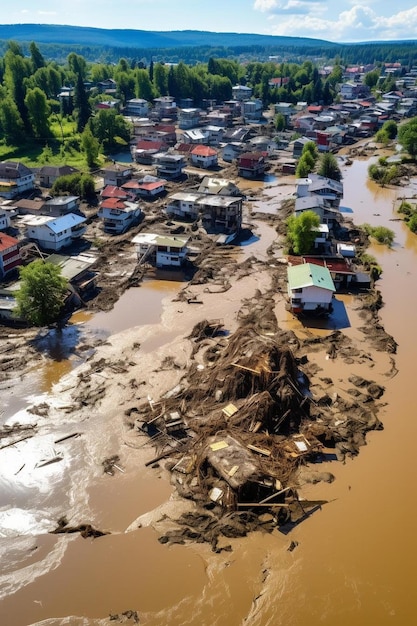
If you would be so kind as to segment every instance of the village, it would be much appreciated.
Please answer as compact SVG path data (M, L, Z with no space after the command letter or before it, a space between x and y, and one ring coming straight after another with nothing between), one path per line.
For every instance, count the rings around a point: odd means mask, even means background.
M312 381L316 372L308 356L318 350L361 366L372 358L337 330L320 341L303 340L279 328L274 311L277 296L285 300L287 309L298 317L331 315L336 293L357 293L373 348L392 355L396 342L379 326L377 310L380 305L371 276L356 255L366 244L360 231L342 214L343 182L312 173L301 179L295 179L296 165L305 144L314 140L320 153L337 152L342 146L352 146L375 133L387 119L399 120L414 113L417 97L394 92L375 103L360 81L344 85L342 103L330 107L278 104L268 118L248 87L234 87L234 100L205 112L184 101L179 108L171 97L157 98L151 111L146 101L130 101L125 112L131 118L134 130L128 162L115 161L96 174L97 205L87 205L74 196L50 197L47 191L58 177L68 173L68 166L44 166L36 172L17 162L0 163L1 232L0 267L3 277L0 304L0 317L6 325L13 321L16 268L38 257L58 265L69 283L73 307L110 308L124 289L139 284L147 274L157 278L159 269L182 270L185 285L176 299L188 305L205 305L205 288L214 284L219 295L248 275L270 286L242 303L234 332L210 312L217 307L204 306L187 337L186 357L167 355L158 368L161 379L151 396L141 392L124 412L131 441L143 437L155 447L155 454L145 465L158 468L162 459L180 496L196 503L196 511L185 513L181 523L160 537L165 542L206 541L219 551L218 538L239 536L253 529L290 528L325 503L300 500L297 489L306 465L335 454L339 460L356 455L366 439L366 432L383 428L376 414L384 386L360 375L350 377L350 400L329 392L333 382L327 378ZM295 256L282 254L285 218L312 210L320 220L311 254ZM250 258L240 264L230 260L230 252L250 235L255 220L267 220L278 232L268 263ZM272 176L295 191L276 207L275 215L262 216L251 209L257 194L249 184ZM93 361L70 392L72 412L95 406L111 391L92 387L92 375L103 368ZM278 111L288 117L288 125L301 136L289 141L289 131L277 138L271 119ZM112 474L121 461L118 454L102 461L106 472ZM113 372L125 378L130 365L121 363ZM34 415L49 414L46 406L33 408ZM314 480L332 480L331 474L317 475Z

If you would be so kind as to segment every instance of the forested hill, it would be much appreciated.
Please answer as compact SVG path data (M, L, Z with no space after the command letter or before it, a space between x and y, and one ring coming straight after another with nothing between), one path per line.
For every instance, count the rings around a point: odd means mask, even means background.
M0 40L11 40L19 42L55 43L126 48L176 48L182 46L212 46L216 47L253 46L324 46L333 44L324 40L294 37L284 37L254 34L224 33L216 33L204 31L153 31L126 29L107 29L61 25L29 24L15 24L11 25L0 25Z

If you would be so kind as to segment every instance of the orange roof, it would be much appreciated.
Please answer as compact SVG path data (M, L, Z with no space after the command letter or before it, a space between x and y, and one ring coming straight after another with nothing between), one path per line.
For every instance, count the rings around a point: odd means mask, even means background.
M19 240L15 238L3 233L0 233L0 252L3 252L17 245Z
M201 145L197 145L191 150L191 154L198 156L206 156L204 157L214 156L217 154L216 150L208 146Z

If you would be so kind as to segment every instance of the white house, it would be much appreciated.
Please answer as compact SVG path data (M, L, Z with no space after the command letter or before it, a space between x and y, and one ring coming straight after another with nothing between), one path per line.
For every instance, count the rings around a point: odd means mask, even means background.
M179 110L178 115L178 127L181 129L191 129L195 127L198 127L201 122L201 113L200 109L196 108L184 108Z
M48 250L58 251L62 248L68 246L78 239L84 234L86 218L76 214L71 213L60 217L36 216L29 216L24 222L27 228L27 235L30 240L34 241L42 248Z
M169 196L168 202L165 211L168 216L182 219L197 220L199 216L199 207L197 203L201 198L201 194L192 192L177 192Z
M252 100L247 100L242 103L242 115L246 122L259 122L262 117L263 108L263 104L262 100L258 99L250 99Z
M190 155L190 161L192 165L206 169L216 167L218 163L218 157L217 152L214 148L207 146L201 145L197 145L191 150Z
M222 157L225 162L231 163L237 159L246 149L246 146L241 142L230 142L223 146L222 151Z
M149 110L149 104L146 100L139 98L134 98L136 99L131 99L127 101L124 111L123 110L124 115L129 116L143 118L148 116Z
M120 234L126 232L135 221L138 221L141 214L141 210L137 202L132 202L114 197L112 198L107 198L102 202L97 216L103 220L103 228L105 232L112 234Z
M148 263L156 267L180 267L185 262L188 251L187 245L189 237L168 236L148 233L138 233L132 240L136 247L139 264Z
M312 195L317 195L325 198L332 207L338 208L340 204L340 201L343 196L343 184L341 182L312 173L308 177L296 180L296 193L297 197L304 197Z
M336 290L329 269L325 267L311 263L303 263L299 265L290 266L287 268L288 288L288 295L290 302L290 307L292 312L297 314L304 313L326 313L331 312L333 296Z
M35 183L34 185L35 175L27 166L19 162L5 161L0 163L0 196L7 199L11 199L28 190L34 189Z

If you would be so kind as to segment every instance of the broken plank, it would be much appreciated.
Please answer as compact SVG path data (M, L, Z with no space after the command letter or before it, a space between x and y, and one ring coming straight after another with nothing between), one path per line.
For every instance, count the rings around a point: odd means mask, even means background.
M269 456L271 455L271 451L266 449L260 448L251 444L247 444L247 448L253 451L263 455L265 456Z

